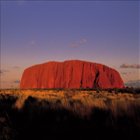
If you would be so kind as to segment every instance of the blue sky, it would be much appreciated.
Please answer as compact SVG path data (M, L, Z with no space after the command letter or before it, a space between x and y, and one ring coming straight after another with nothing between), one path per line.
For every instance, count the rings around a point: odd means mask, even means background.
M117 69L123 77L124 81L137 80L139 79L139 68L120 68L120 65L124 64L128 66L139 65L139 59L140 61L139 53L139 6L140 6L138 1L110 1L106 2L100 1L76 1L62 2L38 1L1 1L1 52L2 58L1 63L2 67L1 74L5 69L6 73L2 75L3 85L5 86L7 82L7 87L11 86L13 81L20 80L23 70L28 66L52 60L61 61L69 59L79 59L101 63ZM13 67L18 67L18 69L14 69ZM130 72L134 74L130 75Z

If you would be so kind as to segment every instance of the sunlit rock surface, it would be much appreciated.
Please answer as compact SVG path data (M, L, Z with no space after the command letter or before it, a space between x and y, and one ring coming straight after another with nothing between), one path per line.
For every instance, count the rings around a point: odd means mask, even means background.
M30 67L26 69L25 70L22 76L21 82L20 84L20 88L24 89L33 88L123 88L124 86L123 82L118 72L115 70L107 66L100 64L89 62L77 60L70 60L68 61L60 62L56 62L54 61L36 65Z

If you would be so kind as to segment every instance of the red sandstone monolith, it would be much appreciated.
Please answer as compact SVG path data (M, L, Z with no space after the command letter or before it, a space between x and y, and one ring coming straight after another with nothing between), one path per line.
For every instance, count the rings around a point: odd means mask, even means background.
M77 60L69 60L71 61L57 62L49 62L32 66L26 69L25 70L22 76L20 87L21 89L46 88L78 88L76 89L83 88L123 88L124 84L118 72L115 70L107 66L100 64L89 62Z

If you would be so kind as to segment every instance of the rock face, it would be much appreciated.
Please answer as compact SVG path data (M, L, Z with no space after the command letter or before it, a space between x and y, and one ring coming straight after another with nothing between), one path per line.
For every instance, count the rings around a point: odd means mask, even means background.
M20 87L21 89L36 88L123 88L124 86L123 82L118 72L115 70L111 68L104 65L95 63L77 60L69 60L71 61L57 62L50 62L37 65L33 66L30 67L25 70L22 76Z

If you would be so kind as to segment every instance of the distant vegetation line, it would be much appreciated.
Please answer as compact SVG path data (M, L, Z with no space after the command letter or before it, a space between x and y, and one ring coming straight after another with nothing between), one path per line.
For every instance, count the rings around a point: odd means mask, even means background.
M44 91L42 90L46 91L44 90L49 91L53 91L51 90L56 91L60 91L58 90L63 91L94 91L99 92L106 91L110 93L129 93L140 94L140 88L126 87L124 88L110 88L106 89L98 88L72 88L74 89L70 88L72 89L64 88L66 89L62 88L31 88L25 89L15 88L9 89L11 88L4 89L0 89L1 90L26 90L24 91L28 90L32 90L37 91L35 90Z

